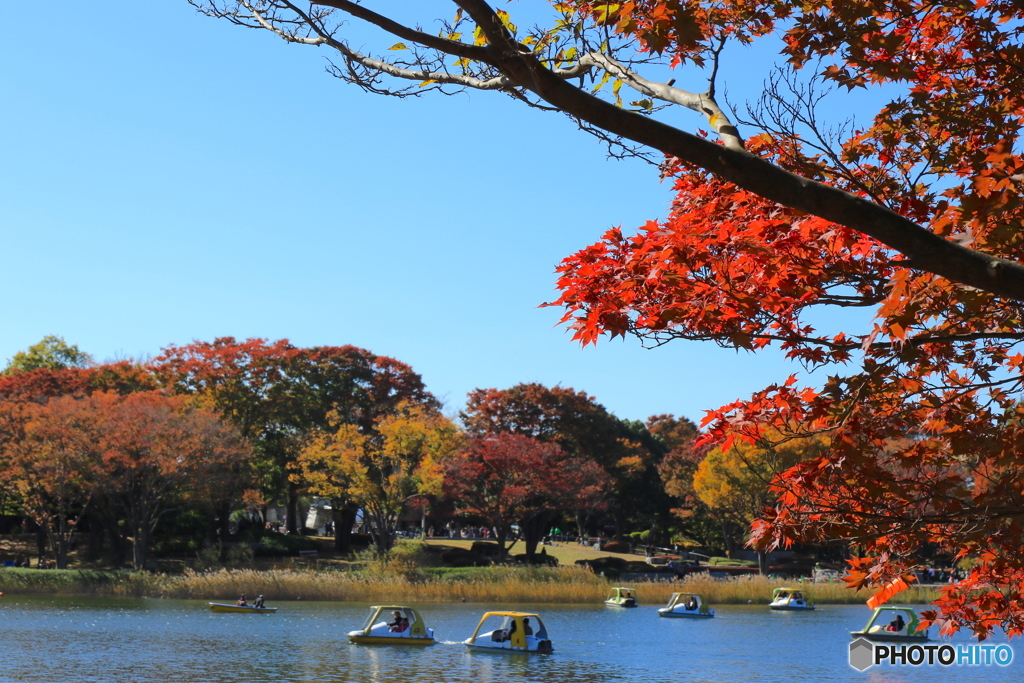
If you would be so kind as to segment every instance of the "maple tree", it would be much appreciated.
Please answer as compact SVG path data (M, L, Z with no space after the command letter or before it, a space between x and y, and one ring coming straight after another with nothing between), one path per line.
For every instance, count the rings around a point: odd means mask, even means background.
M736 439L756 441L773 428L782 438L828 433L830 452L783 474L777 482L778 503L754 528L759 548L812 539L848 539L867 552L850 571L852 586L885 585L914 567L919 549L932 543L956 557L980 559L965 580L947 590L931 614L945 634L967 626L982 638L998 625L1013 636L1024 632L1024 528L1019 519L1024 483L1020 459L1024 283L1020 198L1024 164L1018 149L1024 102L1021 35L1024 8L1018 0L975 2L776 0L635 0L619 3L568 0L516 4L552 9L551 21L516 25L511 14L479 0L454 0L450 19L431 14L435 4L417 4L420 11L365 1L319 0L304 8L283 0L231 2L191 0L202 12L269 31L290 42L332 48L340 58L332 73L369 91L402 95L467 88L499 91L530 105L560 109L603 138L666 155L665 173L677 194L669 216L628 235L617 229L562 263L559 301L579 340L591 344L602 334L634 334L654 345L674 339L706 340L754 352L773 344L809 368L834 370L822 386L800 387L792 377L711 414L707 442L728 449ZM746 121L733 120L719 102L721 54L753 42L770 44L779 54L775 75L755 94ZM820 103L831 87L837 97L882 85L890 100L865 124L824 121ZM351 47L345 33L359 21L391 34L374 57ZM876 320L864 327L829 331L818 310L869 310ZM688 107L704 117L708 136L680 130L659 114L662 107ZM709 77L686 90L664 76L667 65L679 79ZM435 33L420 29L424 14L441 28Z
M299 529L298 504L301 483L288 478L288 464L294 462L305 440L314 431L329 426L328 414L370 433L380 416L392 413L402 401L434 406L436 400L427 392L420 377L405 363L352 346L299 348L282 339L274 342L258 339L240 341L229 337L167 348L156 360L156 373L177 390L205 397L217 410L239 428L243 436L251 440L262 457L253 463L255 473L262 478L261 487L266 498L285 497L288 506L287 527L294 534ZM344 535L349 529L338 527Z
M473 436L512 433L555 443L570 456L596 464L603 473L604 484L600 495L573 512L578 524L582 524L586 511L608 510L615 519L618 534L626 525L626 516L650 513L650 506L658 507L661 488L658 484L657 463L660 452L654 440L643 425L620 420L584 392L560 386L549 388L537 383L524 383L505 389L476 389L468 394L466 407L460 415L467 430ZM531 553L544 531L526 531L527 552Z
M428 472L447 459L460 445L460 432L454 424L430 406L402 403L390 414L380 416L369 433L333 414L329 418L329 427L314 434L299 454L293 467L297 481L302 481L311 492L331 499L333 508L343 509L351 499L361 509L379 554L386 554L392 547L399 517L404 508L425 494L433 482Z
M5 402L0 403L0 475L13 492L21 507L45 533L58 569L65 569L77 521L86 511L95 495L100 456L97 444L97 427L94 402L88 398L61 397L45 404Z
M191 405L186 398L151 391L133 393L123 396L112 394L96 394L97 446L102 458L96 485L122 513L132 536L133 565L137 570L145 567L151 536L161 518L172 509L189 501L229 498L232 491L240 495L239 478L241 466L251 453L235 429L227 425L210 409Z
M548 512L559 510L573 510L586 505L594 495L599 497L603 474L592 461L572 457L556 444L521 434L502 432L471 438L464 448L444 462L444 494L456 502L457 514L467 514L482 518L495 532L495 538L503 555L512 525L518 523L525 532L538 526ZM527 556L535 555L536 543L527 547Z

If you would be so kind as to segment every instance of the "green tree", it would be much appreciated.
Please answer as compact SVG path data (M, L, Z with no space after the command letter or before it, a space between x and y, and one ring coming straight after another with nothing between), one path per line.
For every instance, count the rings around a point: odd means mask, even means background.
M13 374L42 368L53 369L84 368L93 364L93 358L87 353L80 351L77 345L67 344L61 336L49 335L36 344L29 346L27 350L18 352L9 361L3 374Z

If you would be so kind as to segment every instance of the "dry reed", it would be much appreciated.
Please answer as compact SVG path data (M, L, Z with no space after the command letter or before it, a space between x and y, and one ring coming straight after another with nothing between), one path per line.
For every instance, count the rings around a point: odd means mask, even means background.
M0 570L0 591L17 594L84 595L123 597L154 597L235 601L239 593L262 594L269 600L307 600L385 602L436 602L593 604L606 598L610 582L582 567L538 568L491 567L453 576L428 577L419 572L380 568L357 572L320 571L295 569L262 571L243 569L173 574L121 571ZM695 574L682 581L633 583L643 604L665 603L673 592L701 593L709 604L767 604L773 588L788 582L759 576L719 579ZM803 583L802 587L817 604L861 604L871 593L850 591L841 583ZM890 602L905 604L924 604L937 597L935 589L916 587L896 595Z

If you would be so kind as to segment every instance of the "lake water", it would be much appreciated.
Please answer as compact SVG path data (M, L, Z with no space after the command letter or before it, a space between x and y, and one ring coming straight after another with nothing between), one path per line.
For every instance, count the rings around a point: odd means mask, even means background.
M581 683L651 681L721 682L848 681L879 683L947 681L955 678L958 683L1024 680L1024 644L1012 640L1015 657L1010 666L905 667L881 665L860 673L847 665L849 631L861 629L871 614L864 606L822 606L810 613L774 613L762 606L720 606L713 620L662 619L651 604L628 610L598 606L427 604L417 606L440 642L429 648L349 645L344 634L361 626L368 613L366 604L347 603L277 602L280 611L271 615L213 614L201 601L30 597L9 595L0 599L0 681L51 683L120 682L246 683L280 681L347 683L431 683L441 681L463 683ZM548 628L556 651L553 655L516 655L468 652L460 642L470 636L484 610L504 608L539 612ZM957 637L952 644L970 643L967 637Z

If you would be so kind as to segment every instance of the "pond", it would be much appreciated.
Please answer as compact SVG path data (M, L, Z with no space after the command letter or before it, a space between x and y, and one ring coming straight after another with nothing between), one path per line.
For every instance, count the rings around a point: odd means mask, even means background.
M913 667L880 665L861 673L848 666L849 631L862 629L871 612L864 606L821 606L813 613L773 613L764 606L718 606L714 620L658 619L655 604L632 609L598 606L430 604L417 605L440 642L428 648L349 645L344 634L361 626L368 612L366 603L276 602L279 611L273 615L212 614L205 602L150 599L103 599L8 596L0 599L0 681L52 683L119 682L241 683L291 681L422 683L446 682L499 683L582 683L644 681L741 682L822 681L863 681L881 683L946 681L955 676L958 683L1023 680L1024 649L1017 640L1010 643L1016 654L1010 666ZM544 619L556 650L551 656L468 652L461 641L470 636L482 612L502 608L538 612ZM965 636L954 639L953 645L969 644ZM991 642L1007 643L1001 635Z

